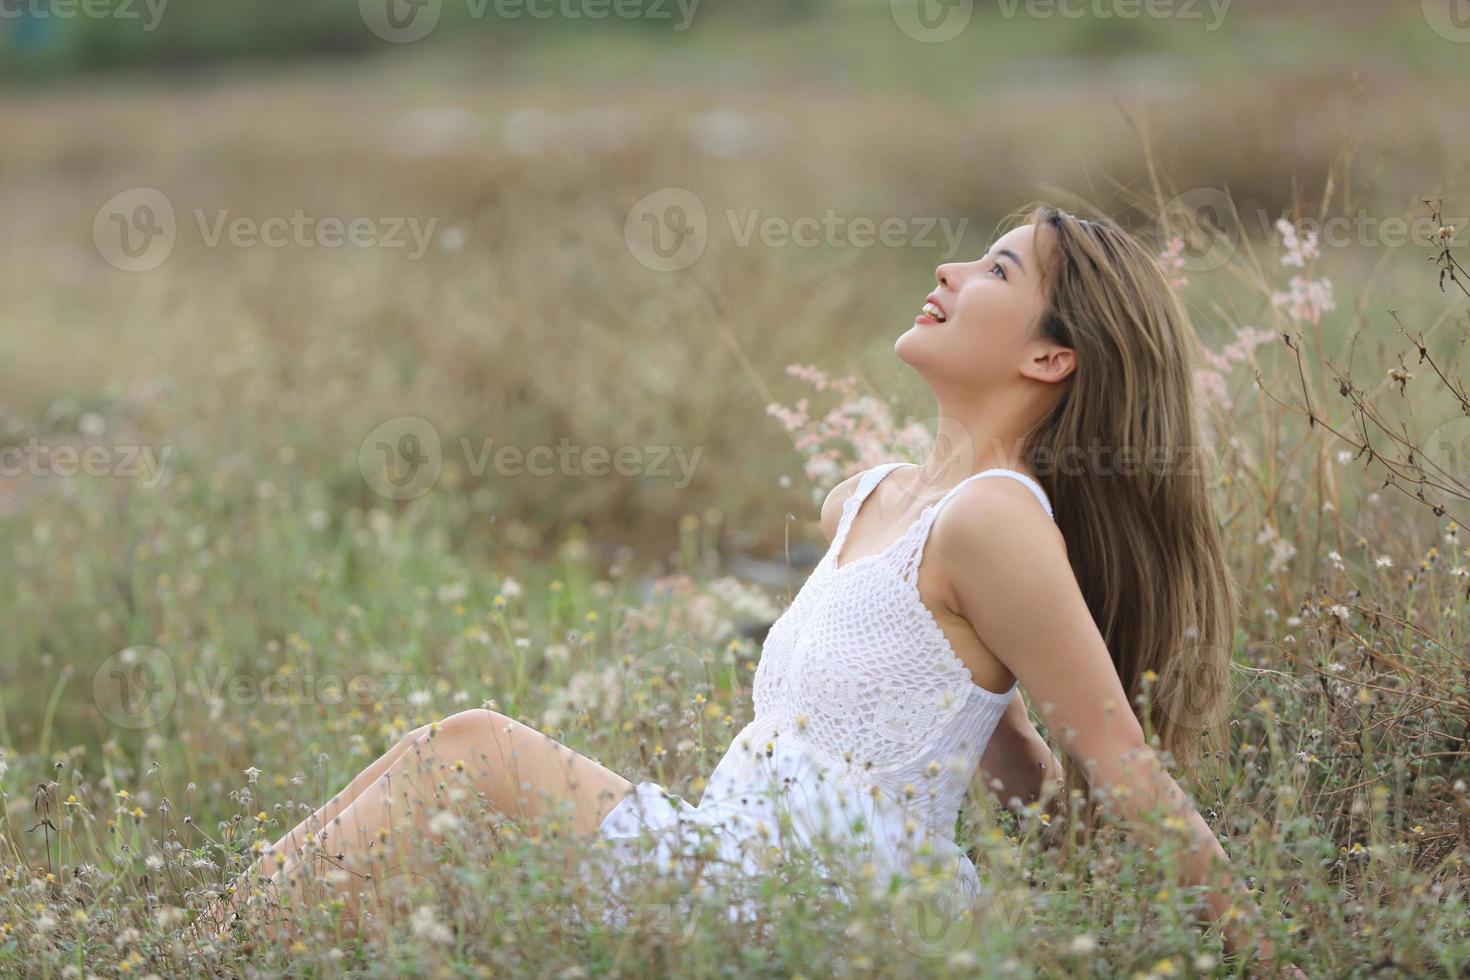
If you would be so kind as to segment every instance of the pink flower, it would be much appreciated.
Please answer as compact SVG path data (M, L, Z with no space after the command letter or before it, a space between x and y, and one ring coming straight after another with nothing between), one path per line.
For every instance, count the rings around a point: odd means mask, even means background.
M1295 322L1315 325L1319 323L1322 313L1336 308L1331 281L1325 278L1316 280L1306 279L1300 276L1292 276L1286 291L1272 293L1272 300L1275 305L1284 308L1287 316Z
M1159 265L1168 277L1168 283L1171 288L1180 288L1186 285L1188 281L1187 277L1180 274L1185 266L1185 260L1182 254L1185 242L1182 235L1175 235L1170 239L1167 247L1158 256Z

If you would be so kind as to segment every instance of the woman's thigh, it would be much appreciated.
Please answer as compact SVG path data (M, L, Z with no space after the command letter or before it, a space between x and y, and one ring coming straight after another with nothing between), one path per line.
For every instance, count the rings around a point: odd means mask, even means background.
M489 709L467 709L443 720L427 745L448 766L460 761L493 805L517 821L535 822L546 815L561 812L563 801L570 801L574 829L587 834L594 834L606 814L634 787L630 781L536 729Z

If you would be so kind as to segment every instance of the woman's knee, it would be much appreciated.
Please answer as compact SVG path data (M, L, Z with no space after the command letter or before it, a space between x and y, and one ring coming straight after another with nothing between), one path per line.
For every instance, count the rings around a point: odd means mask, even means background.
M506 715L484 708L472 708L455 713L424 729L432 732L433 739L460 742L468 744L491 745L500 733L505 731L514 724Z

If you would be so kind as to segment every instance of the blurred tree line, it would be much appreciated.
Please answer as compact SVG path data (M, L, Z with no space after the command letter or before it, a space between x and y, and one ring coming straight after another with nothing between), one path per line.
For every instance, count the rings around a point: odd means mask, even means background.
M392 4L399 21L431 10L438 15L430 40L490 31L526 38L533 34L608 28L668 32L670 23L685 20L678 4L695 5L691 30L708 20L792 20L824 13L837 6L871 6L863 0L0 0L0 72L11 78L135 66L179 66L235 59L279 59L382 51L387 43L368 27L365 12Z

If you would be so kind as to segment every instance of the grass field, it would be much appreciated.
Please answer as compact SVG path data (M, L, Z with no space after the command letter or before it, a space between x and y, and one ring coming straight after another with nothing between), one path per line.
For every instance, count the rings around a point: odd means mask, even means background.
M650 29L478 32L331 59L267 55L216 64L15 80L4 91L0 456L0 974L49 976L638 974L1230 976L1217 936L1189 923L1200 898L1171 879L1171 843L1152 851L1112 830L1087 847L1061 848L1066 828L999 806L978 783L958 829L994 894L977 914L924 919L929 892L879 883L854 911L815 902L800 876L769 888L773 931L758 941L713 910L675 915L653 881L643 928L605 931L576 921L599 896L561 872L564 826L507 829L452 791L435 871L388 903L366 938L343 939L330 906L297 910L311 942L193 941L182 927L247 861L409 730L466 707L493 706L619 771L692 798L746 719L760 636L824 549L816 504L839 476L905 452L904 426L933 414L923 386L891 352L942 260L982 252L1002 216L1033 196L1080 194L1166 250L1177 227L1160 205L1234 202L1224 238L1183 256L1181 291L1215 360L1199 366L1210 412L1217 505L1243 603L1233 653L1230 755L1218 780L1177 773L1268 912L1263 926L1310 976L1463 975L1470 966L1466 857L1470 852L1470 405L1463 371L1470 319L1463 265L1467 232L1466 47L1428 30L1417 4L1308 5L1294 18L1240 2L1217 31L1162 21L979 19L959 43L922 45L902 35L881 6L763 26L717 7L682 36ZM643 202L675 188L705 211L698 259L680 270L640 235ZM1286 264L1280 217L1323 234L1302 268ZM810 398L809 446L767 411ZM789 365L855 379L852 397L812 388ZM166 218L172 243L131 254L122 244ZM862 220L899 229L890 244L863 244ZM383 469L396 452L424 458L424 472Z

